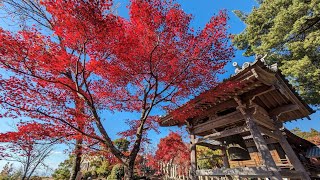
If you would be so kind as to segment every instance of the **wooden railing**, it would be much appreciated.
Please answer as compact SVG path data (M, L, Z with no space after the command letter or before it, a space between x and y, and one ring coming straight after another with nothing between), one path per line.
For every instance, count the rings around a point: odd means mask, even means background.
M179 165L174 164L170 163L164 163L160 162L159 164L160 170L163 176L162 176L164 180L191 180L191 170L186 168ZM199 180L229 180L229 178L225 177L217 177L201 175L196 177Z
M162 174L164 179L167 180L191 180L190 169L182 166L181 165L177 165L172 163L167 163L159 162L159 164L160 170Z

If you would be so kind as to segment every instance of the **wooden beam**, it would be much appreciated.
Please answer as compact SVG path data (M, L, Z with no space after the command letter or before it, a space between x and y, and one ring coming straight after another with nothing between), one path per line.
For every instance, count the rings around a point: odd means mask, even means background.
M274 174L265 167L244 167L242 168L232 168L214 169L209 169L197 170L197 176L218 176L235 175L239 175L243 177L269 177L273 175Z
M234 111L236 112L233 112L224 116L216 117L218 118L209 117L209 121L206 122L199 125L196 125L194 128L194 133L197 134L205 132L213 129L214 128L220 127L232 123L239 121L243 119L243 117L239 111Z
M256 89L243 94L242 96L244 101L247 102L250 100L252 101L257 97L264 94L269 92L275 90L275 87L273 86L266 86L257 88Z
M221 149L223 147L220 145L214 145L209 143L203 142L197 142L196 145L207 147L213 150Z
M257 114L253 115L254 119L254 123L255 122L260 125L269 129L274 130L275 128L273 123L270 119L270 118L265 116L261 114Z
M282 94L288 98L292 103L299 105L300 109L306 114L304 115L309 115L310 113L305 107L302 103L286 84L282 78L278 75L277 74L278 83L277 81L276 85L281 93Z
M261 67L257 66L255 67L257 68L252 69L252 72L257 74L257 79L261 82L267 85L272 85L274 84L276 80L275 73L271 73L264 70Z
M242 133L250 131L248 130L250 129L246 126L240 126L242 127L238 127L230 129L215 133L205 136L202 138L200 138L196 139L196 143L204 142L206 140L213 140L229 136Z
M226 150L226 149L224 146L221 150L223 155L223 162L224 168L230 168L230 166L227 153Z
M239 175L242 177L265 177L272 176L273 173L270 171L268 171L266 167L244 167L242 168L233 168L215 169L211 169L197 170L197 176L220 176L222 177L230 175ZM290 170L281 170L280 173L282 177L291 178L295 178L301 176L301 173L296 171Z
M278 128L275 132L278 137L279 137L279 141L282 148L285 152L291 163L294 167L296 171L300 172L301 178L307 180L311 180L307 172L299 159L288 142L286 138ZM282 127L282 123L278 122L278 126Z
M231 98L220 104L217 104L217 102L212 102L213 104L216 103L214 107L213 105L210 109L209 108L206 112L204 116L215 114L216 114L216 112L226 109L231 108L236 106L238 104L234 101L235 100ZM201 117L199 116L199 118L203 118Z
M266 128L259 126L258 125L258 130L259 128L260 132L274 139L278 140L281 138L279 136L272 131Z
M293 170L283 169L282 168L281 173L282 177L287 178L294 178L301 177L301 173L297 171L294 170L293 172Z
M254 108L254 111L253 116L256 123L260 124L260 125L269 129L274 130L275 128L273 122L273 120L271 120L268 112L262 107L255 103L251 102L251 106L249 106Z
M269 139L265 139L265 141L267 144L271 144L278 143L278 140L276 140L272 138L267 138ZM246 147L255 147L256 146L254 142L252 141L250 142L245 142Z
M290 105L286 105L278 107L270 111L269 114L270 117L277 117L281 115L283 113L290 112L288 111L293 111L299 109L299 106L295 104L288 104Z
M261 155L263 162L266 167L268 167L268 170L274 172L274 174L270 179L278 180L282 180L281 173L280 175L279 170L276 165L268 148L267 144L264 139L262 135L254 121L255 121L254 117L253 116L254 109L253 108L251 109L244 109L245 113L244 115L246 119L246 122L249 128L252 135L254 141L258 150Z
M235 99L230 99L220 104L213 106L205 111L204 111L203 115L201 115L194 120L200 119L203 119L204 117L213 116L219 111L230 108L238 106L237 105L237 103L233 100Z
M196 138L194 134L191 134L190 137L191 146L190 147L191 151L190 155L191 167L191 179L193 180L197 180L196 174L197 166L196 150L195 139Z
M219 158L223 158L223 155L213 155L209 156L204 156L197 159L199 160L208 159Z

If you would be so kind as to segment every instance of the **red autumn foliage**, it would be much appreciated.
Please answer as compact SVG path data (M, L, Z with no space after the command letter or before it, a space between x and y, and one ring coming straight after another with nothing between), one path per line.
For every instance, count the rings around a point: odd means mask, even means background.
M143 142L150 143L151 139L150 140L147 136L148 131L152 130L159 134L160 132L158 128L159 128L158 119L160 118L157 116L149 116L146 121L144 126L144 130L145 129L143 133L142 140ZM126 123L129 127L129 129L125 131L120 132L117 134L124 138L129 138L130 142L134 142L135 138L136 130L140 125L141 121L139 120L127 120Z
M312 137L308 137L307 140L313 143L318 146L320 145L320 136L314 136Z
M202 103L207 104L219 103L220 99L226 99L226 98L234 96L234 92L239 89L243 88L243 84L240 82L231 81L227 81L217 85L217 86L206 91L200 94L200 95L184 104L184 105L178 108L171 111L170 114L173 118L173 119L178 121L178 125L183 125L187 119L190 119L198 116L202 114L204 110L200 107L198 106L202 104Z
M86 137L85 141L99 142L122 162L127 165L132 177L134 163L139 151L146 128L153 128L154 118L149 114L156 108L168 107L167 105L176 104L185 99L216 86L217 82L216 74L223 72L222 68L233 55L233 50L230 45L226 27L227 15L225 10L212 17L205 27L195 32L190 26L192 15L185 13L175 1L153 0L149 1L141 0L132 0L129 7L130 15L129 20L111 13L112 0L92 0L88 1L76 0L42 0L42 5L47 11L48 16L41 21L47 21L50 36L44 35L36 26L13 33L0 29L0 64L1 72L8 72L4 77L3 73L0 79L0 103L3 110L1 116L15 118L28 117L44 124L49 124L53 127L64 127L64 137L69 138ZM109 113L113 111L124 111L137 112L141 115L139 119L132 121L129 131L123 134L132 136L134 140L130 154L124 154L114 146L103 124L103 113Z
M153 156L149 154L147 157L148 161L147 165L154 168L159 170L160 166L159 167L159 163L167 163L172 164L179 165L178 169L179 173L180 171L184 173L185 171L189 169L190 165L190 150L189 145L184 142L183 142L181 134L177 132L170 132L169 135L164 138L161 139L157 147L157 149L154 156Z
M31 153L36 143L39 143L44 142L45 139L49 137L59 139L59 132L54 132L58 129L53 127L49 125L51 124L44 125L36 123L28 123L24 124L20 124L18 127L17 131L14 132L0 133L0 142L4 143L6 144L1 144L0 149L2 149L4 153L0 153L0 157L4 158L12 156L11 155L11 153L21 156L29 156L32 154L25 154L27 153Z

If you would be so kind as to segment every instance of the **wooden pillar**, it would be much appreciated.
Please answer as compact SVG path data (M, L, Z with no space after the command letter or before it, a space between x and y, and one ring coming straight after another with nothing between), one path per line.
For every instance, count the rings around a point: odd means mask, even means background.
M225 168L230 168L230 166L227 154L226 149L227 148L223 147L221 149L223 157L223 164Z
M273 175L272 177L269 177L273 180L282 180L281 174L280 174L279 170L276 165L268 148L267 144L264 139L263 136L254 121L255 120L253 116L254 109L252 108L250 109L245 109L244 111L245 113L244 114L246 121L246 122L251 133L255 144L258 150L261 155L263 162L263 163L268 169L270 171L274 174Z
M191 133L190 139L191 143L190 145L191 147L190 146L191 150L191 159L190 157L191 161L191 178L192 180L196 180L197 178L196 174L197 166L196 150L195 138L196 138L194 134Z
M276 127L275 133L279 138L279 142L282 148L286 154L289 160L294 167L296 171L300 172L301 174L301 178L307 180L311 180L310 177L299 159L296 155L292 148L288 142L286 138L279 129L280 128L282 128L282 123L278 122L276 123L277 129Z
M227 153L226 151L226 147L224 145L221 149L223 157L223 162L224 168L230 168L230 166ZM228 175L229 176L225 176L224 179L232 180L232 177ZM214 179L218 179L220 178L216 178Z

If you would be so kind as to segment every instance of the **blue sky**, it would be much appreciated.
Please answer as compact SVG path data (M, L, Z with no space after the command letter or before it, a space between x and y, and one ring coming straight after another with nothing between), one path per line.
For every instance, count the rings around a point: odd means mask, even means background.
M219 10L223 9L227 10L230 18L228 23L230 27L229 32L233 34L240 33L246 27L232 12L232 10L241 10L249 13L256 4L254 0L237 1L233 0L178 0L182 7L186 12L195 15L191 25L196 29L201 28L208 22L212 15L217 14ZM112 138L117 138L117 132L126 130L128 126L123 122L127 119L135 119L139 114L125 113L115 113L113 114L103 114L106 119L111 119L104 122L105 127ZM320 126L319 111L310 116L312 120L299 120L295 122L287 123L286 127L290 129L297 127L301 128L303 130L308 131L311 127L320 131ZM63 151L66 146L57 146L54 153L46 162L53 168L56 168L59 163L64 160L67 156ZM152 132L148 135L152 140L152 146L156 146L160 139L168 134L172 130L174 131L180 128L160 128L161 133L159 134ZM118 7L117 11L120 16L128 17L128 11L126 7L128 5L128 1L122 0L115 1ZM236 57L231 61L235 61L241 64L246 61L253 61L252 57L247 58L242 56L242 52L236 51ZM220 78L225 78L230 76L235 71L230 62L226 67L227 72ZM11 128L7 125L11 120L1 120L0 127L0 133ZM0 26L8 28L7 21L0 20ZM0 161L0 171L5 163L4 161ZM156 111L153 113L161 115L161 112Z

